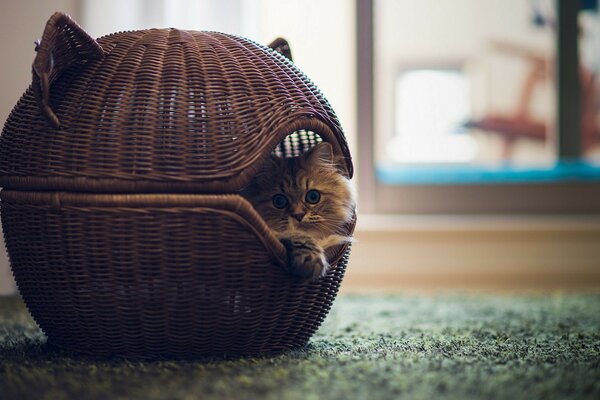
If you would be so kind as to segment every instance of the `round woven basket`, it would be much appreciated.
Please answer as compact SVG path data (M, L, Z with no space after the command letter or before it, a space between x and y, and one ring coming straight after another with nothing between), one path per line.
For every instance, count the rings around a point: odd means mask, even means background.
M327 254L332 267L323 279L300 283L285 272L286 251L248 201L239 195L272 151L285 157L297 156L321 141L328 141L341 160L340 171L351 179L352 162L340 124L326 99L310 80L290 61L289 45L281 39L266 47L240 37L220 33L159 29L117 33L94 40L66 15L55 13L47 23L33 64L33 81L10 114L0 138L0 174L2 227L14 277L30 312L51 343L70 350L93 354L137 357L239 355L279 351L305 345L327 315L343 277L349 253L348 245L331 249ZM351 235L354 222L345 227Z

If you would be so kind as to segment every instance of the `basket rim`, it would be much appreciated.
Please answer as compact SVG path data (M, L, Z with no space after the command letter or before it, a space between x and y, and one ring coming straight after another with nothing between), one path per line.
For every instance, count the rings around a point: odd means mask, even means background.
M286 264L286 250L270 229L248 201L239 195L228 195L156 194L118 195L112 194L106 195L60 192L28 192L14 191L3 189L0 193L0 200L4 202L22 205L49 207L58 211L69 209L79 209L89 211L100 209L106 210L147 213L152 209L159 209L172 212L188 211L197 212L205 212L209 209L221 213L243 225L259 239L275 264L283 268Z
M250 202L238 194L97 194L69 192L28 192L4 189L0 191L0 203L9 203L37 207L49 207L57 211L66 210L79 210L86 211L103 210L135 212L147 214L151 209L158 209L171 212L205 212L209 210L219 212L239 222L255 235L261 242L272 260L277 266L285 268L287 264L287 253L285 248ZM346 243L327 250L327 254L331 265L335 268L345 253L349 245ZM348 225L349 235L353 234L356 223L356 212Z

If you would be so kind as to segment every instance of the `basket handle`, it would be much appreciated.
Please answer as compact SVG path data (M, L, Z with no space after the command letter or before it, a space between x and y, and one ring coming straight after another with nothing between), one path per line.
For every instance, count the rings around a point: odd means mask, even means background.
M46 24L41 40L36 42L36 56L32 65L32 84L33 92L41 112L48 122L55 128L60 127L60 122L50 105L50 89L53 82L69 67L77 63L84 63L88 61L103 58L105 54L101 46L92 38L74 21L66 14L58 12L52 15Z
M293 61L291 50L290 46L286 39L279 37L278 37L268 45L268 47L281 54L285 57L291 61Z

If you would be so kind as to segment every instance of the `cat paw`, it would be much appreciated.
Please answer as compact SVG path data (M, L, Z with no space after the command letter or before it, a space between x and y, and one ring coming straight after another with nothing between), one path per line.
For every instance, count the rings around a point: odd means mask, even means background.
M299 281L307 281L320 278L325 275L329 266L324 254L323 249L309 236L280 237L280 240L287 250L287 271Z

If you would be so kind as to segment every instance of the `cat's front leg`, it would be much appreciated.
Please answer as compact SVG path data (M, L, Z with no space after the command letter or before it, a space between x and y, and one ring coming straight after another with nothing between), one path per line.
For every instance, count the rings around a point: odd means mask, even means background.
M322 247L318 245L312 237L300 233L294 232L295 233L283 234L278 237L287 250L287 260L288 272L300 281L305 281L319 278L325 275L329 266Z

